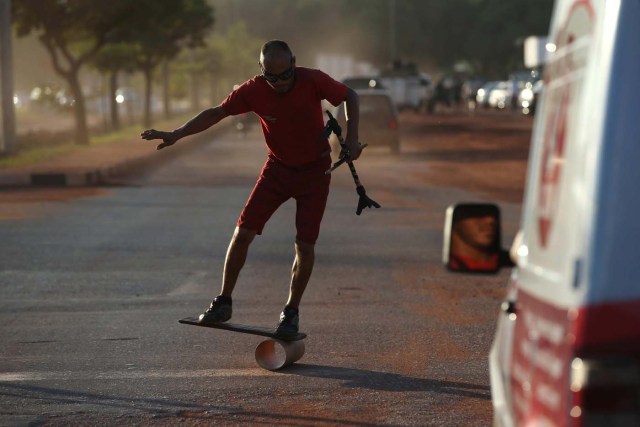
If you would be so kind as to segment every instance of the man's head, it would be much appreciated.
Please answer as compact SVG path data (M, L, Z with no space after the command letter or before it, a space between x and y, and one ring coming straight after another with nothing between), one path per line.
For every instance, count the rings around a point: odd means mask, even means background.
M263 45L260 55L260 60L259 64L263 75L268 84L278 93L285 93L292 89L295 82L295 59L288 45L284 41L278 40L271 40Z
M487 215L466 217L455 221L453 226L454 236L466 245L479 251L485 251L489 252L495 250L496 242L497 220L493 215L488 214Z

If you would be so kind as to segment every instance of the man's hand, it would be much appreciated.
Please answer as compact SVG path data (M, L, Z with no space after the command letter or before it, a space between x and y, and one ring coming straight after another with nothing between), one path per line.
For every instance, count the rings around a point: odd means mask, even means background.
M357 160L360 156L362 151L362 147L360 143L356 140L350 140L347 136L347 140L345 142L345 147L349 152L349 156L352 161L353 161Z
M176 132L170 132L160 131L153 129L142 131L141 135L142 139L148 140L161 139L164 141L156 146L157 150L170 146L176 143L179 138L176 134Z

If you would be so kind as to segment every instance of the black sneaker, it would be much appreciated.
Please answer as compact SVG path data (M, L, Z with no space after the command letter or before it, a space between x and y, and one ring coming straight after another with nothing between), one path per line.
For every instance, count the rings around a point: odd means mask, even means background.
M286 305L280 316L280 321L276 329L275 335L283 337L293 337L298 334L299 326L299 313L298 309L294 309Z
M208 309L204 313L199 316L199 322L205 324L220 323L228 321L232 315L232 302L230 297L225 297L220 295L215 298Z

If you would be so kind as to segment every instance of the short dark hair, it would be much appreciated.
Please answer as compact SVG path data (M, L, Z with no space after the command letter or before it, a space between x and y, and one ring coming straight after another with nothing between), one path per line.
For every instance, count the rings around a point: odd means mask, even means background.
M279 50L289 54L291 56L293 56L292 52L290 48L287 43L281 40L270 40L263 45L261 51L262 56L266 56L270 52L274 50Z

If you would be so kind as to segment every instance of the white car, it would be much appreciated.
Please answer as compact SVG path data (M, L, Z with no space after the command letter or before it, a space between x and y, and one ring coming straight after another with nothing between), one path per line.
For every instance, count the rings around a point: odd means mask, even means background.
M523 114L534 114L536 109L538 100L542 91L544 84L543 80L538 80L532 83L530 82L526 82L524 89L521 90L518 96L518 105L521 110Z
M489 98L490 94L496 85L497 86L500 82L498 81L491 81L486 83L481 87L477 91L476 95L476 99L477 105L485 108L489 107Z
M490 90L488 98L488 105L493 108L504 109L510 107L513 94L513 86L512 82L508 81L500 81Z

